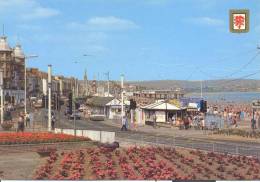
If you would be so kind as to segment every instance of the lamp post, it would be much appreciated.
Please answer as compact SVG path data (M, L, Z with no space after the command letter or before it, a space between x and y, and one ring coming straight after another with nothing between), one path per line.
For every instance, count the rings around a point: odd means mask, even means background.
M0 69L0 88L1 102L1 125L3 123L4 119L3 114L4 116L3 107L4 107L3 100L3 69Z
M24 84L24 111L26 115L27 112L27 81L26 66L26 61L31 58L35 58L39 56L36 55L30 55L25 57L24 66L24 81L25 79Z
M48 65L48 131L51 131L51 83L52 69L52 65Z
M109 75L110 77L110 72L109 71L103 74L106 75L108 80L107 81L107 91L108 89L107 94L108 92L107 97L111 96L110 95L110 85L109 84L110 80L108 79L110 79Z

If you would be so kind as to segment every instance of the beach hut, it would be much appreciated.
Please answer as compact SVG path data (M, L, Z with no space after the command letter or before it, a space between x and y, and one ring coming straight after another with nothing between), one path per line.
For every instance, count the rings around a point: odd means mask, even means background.
M108 118L111 119L120 119L121 117L121 101L118 99L114 98L114 99L107 103L106 105L108 113L106 114L108 114ZM123 104L125 112L129 107L130 103L130 102L126 100L124 100L124 104Z
M183 113L184 109L176 106L176 105L163 101L159 101L161 102L157 102L141 107L143 115L143 119L147 125L148 124L154 121L153 120L154 116L156 116L156 122L162 123L166 123L169 122L169 118L172 118L173 116L176 118L182 118Z
M93 114L99 115L103 115L107 117L108 117L109 114L107 105L105 105L114 99L113 97L103 97L95 96L87 100L86 104L89 109L92 115Z

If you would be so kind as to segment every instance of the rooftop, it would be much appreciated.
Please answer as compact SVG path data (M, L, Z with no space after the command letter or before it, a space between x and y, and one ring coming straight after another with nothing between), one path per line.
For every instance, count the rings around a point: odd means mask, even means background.
M23 52L20 44L17 44L14 49L14 56L18 58L25 58L25 56Z
M1 36L0 39L0 51L12 51L12 50L8 44L7 39L7 37L5 36Z

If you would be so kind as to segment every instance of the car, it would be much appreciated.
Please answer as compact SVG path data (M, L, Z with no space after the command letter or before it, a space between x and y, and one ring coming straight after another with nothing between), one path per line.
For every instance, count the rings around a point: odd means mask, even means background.
M73 113L71 112L69 107L66 107L64 114L67 115L71 115Z
M90 116L90 120L95 121L104 121L105 119L105 115L101 114L91 114Z
M84 105L80 105L80 108L79 106L78 111L83 112L85 109L86 111L86 106Z
M80 120L81 118L80 113L76 112L75 112L70 115L68 117L69 120L74 120L74 116L76 120Z

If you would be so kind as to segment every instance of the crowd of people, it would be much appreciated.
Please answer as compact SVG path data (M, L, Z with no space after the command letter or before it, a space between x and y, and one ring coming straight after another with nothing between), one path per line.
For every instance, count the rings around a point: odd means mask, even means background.
M252 129L260 128L260 110L255 110L254 112L251 103L236 103L222 102L220 103L213 103L209 105L207 113L212 113L218 115L222 118L223 118L228 127L232 126L237 127L238 127L238 121L242 124L250 124L250 125Z

